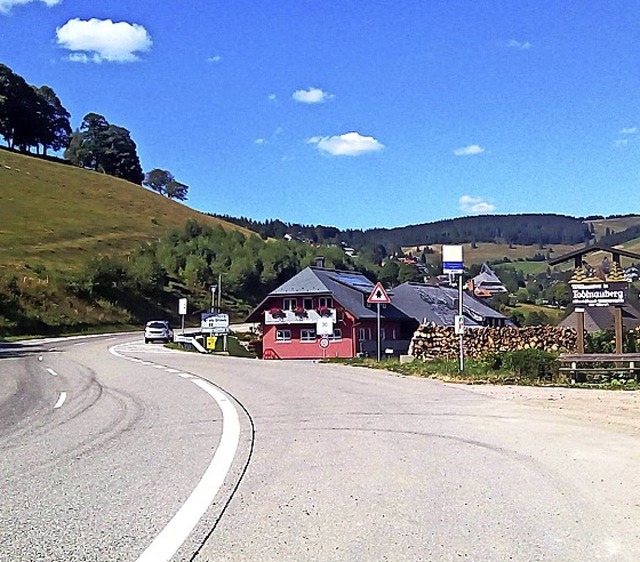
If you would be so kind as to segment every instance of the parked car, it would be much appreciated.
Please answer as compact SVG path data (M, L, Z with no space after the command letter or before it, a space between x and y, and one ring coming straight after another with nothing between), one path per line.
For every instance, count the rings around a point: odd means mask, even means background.
M162 341L167 343L173 341L173 332L168 321L164 320L151 320L145 325L144 334L144 339L145 343L156 341Z

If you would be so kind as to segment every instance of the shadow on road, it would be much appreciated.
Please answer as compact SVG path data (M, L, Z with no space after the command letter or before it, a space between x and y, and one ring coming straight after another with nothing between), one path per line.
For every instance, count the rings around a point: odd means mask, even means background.
M0 360L4 359L22 357L26 357L51 351L52 350L41 344L27 343L0 343Z

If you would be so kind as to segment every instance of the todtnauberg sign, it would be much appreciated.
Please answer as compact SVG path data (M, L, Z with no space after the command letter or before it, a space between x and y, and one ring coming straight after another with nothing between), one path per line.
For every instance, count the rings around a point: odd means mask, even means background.
M626 299L628 282L594 282L578 283L574 282L570 284L572 295L572 301L574 305L589 306L604 306L621 305L625 303Z

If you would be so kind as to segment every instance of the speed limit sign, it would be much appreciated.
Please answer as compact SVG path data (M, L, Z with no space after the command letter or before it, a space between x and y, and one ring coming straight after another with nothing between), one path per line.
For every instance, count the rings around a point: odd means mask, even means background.
M322 349L326 349L329 345L329 343L330 343L328 338L321 338L319 344Z

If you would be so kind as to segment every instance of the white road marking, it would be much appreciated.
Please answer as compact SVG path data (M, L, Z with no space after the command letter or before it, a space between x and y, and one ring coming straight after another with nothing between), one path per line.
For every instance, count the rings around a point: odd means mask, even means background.
M64 403L67 397L67 392L62 391L64 392L60 392L60 396L59 396L58 400L54 406L54 409L57 409L61 407Z
M46 370L50 375L54 376L58 376L57 372L50 368L46 368Z
M240 434L240 423L238 413L228 396L208 382L187 373L179 373L178 376L189 380L206 392L215 400L222 414L222 432L218 446L205 472L189 497L158 535L135 562L169 562L188 537L215 499L230 470L239 444ZM108 351L113 355L125 359L132 359L120 353L116 348L123 349L119 346L111 346ZM148 362L143 363L153 365L155 364Z
M137 560L137 562L168 562L182 545L214 500L230 469L238 446L240 434L240 425L237 411L226 395L204 380L198 379L192 379L194 383L214 398L222 412L223 420L223 427L219 445L204 475L187 500L160 533Z

